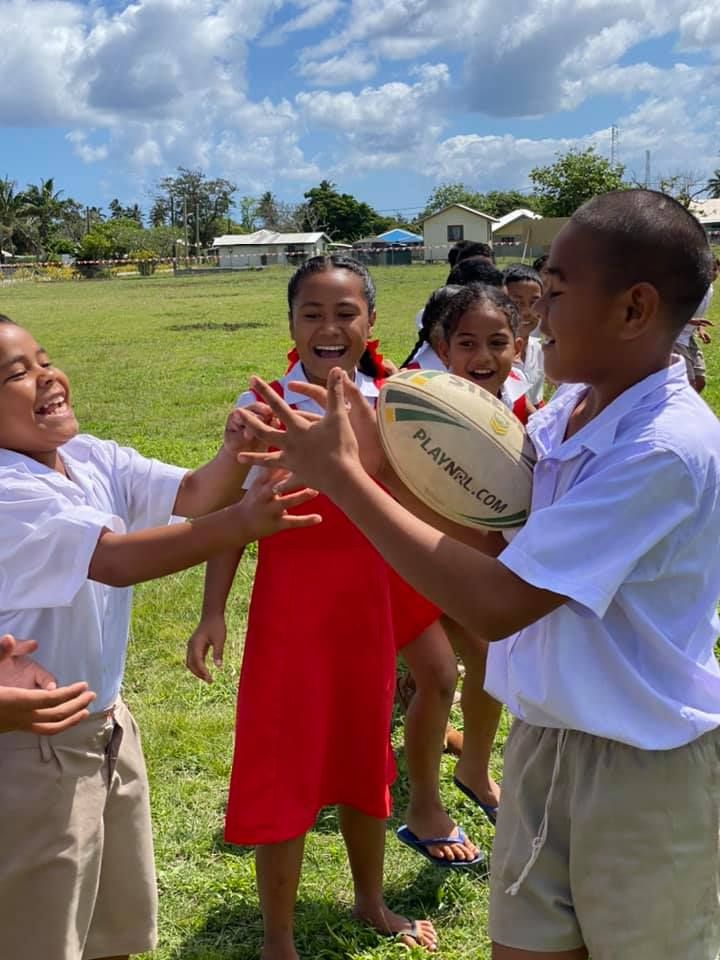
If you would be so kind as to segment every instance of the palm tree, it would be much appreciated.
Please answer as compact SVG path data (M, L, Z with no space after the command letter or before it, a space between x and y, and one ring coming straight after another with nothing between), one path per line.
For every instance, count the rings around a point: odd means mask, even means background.
M27 248L37 250L37 231L35 222L27 210L24 194L15 192L16 182L6 177L0 180L0 249L4 249L11 253L15 253L17 244ZM3 258L0 253L0 263Z
M706 189L710 194L713 199L720 199L720 169L716 169L710 179L708 180Z
M24 214L36 218L38 236L43 250L47 252L50 240L56 227L56 222L63 212L66 201L61 199L62 190L55 191L53 177L42 181L37 185L29 185L23 193L24 203Z

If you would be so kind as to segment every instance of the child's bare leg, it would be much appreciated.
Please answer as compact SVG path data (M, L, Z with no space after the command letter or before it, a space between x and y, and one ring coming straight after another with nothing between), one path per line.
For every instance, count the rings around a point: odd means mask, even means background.
M452 836L457 827L442 804L439 793L440 764L444 746L446 728L457 680L457 666L455 656L442 627L436 622L425 630L417 639L403 649L402 653L414 680L416 689L407 709L405 728L405 749L410 795L406 816L406 824L419 839ZM430 854L452 860L473 860L477 855L477 848L467 839L464 844L438 845L427 848Z
M464 724L463 751L455 769L457 779L475 793L479 801L496 807L500 799L500 788L490 775L489 766L492 748L502 710L501 704L484 691L484 687L487 656L487 643L480 652L474 643L470 642L464 630L452 621L443 618L443 624L453 645L463 660L465 668L461 702Z
M437 936L432 923L427 920L412 921L389 910L384 900L383 889L383 868L386 825L384 821L369 816L347 806L339 806L339 820L346 846L353 879L355 899L353 915L383 934L398 935L409 946L419 945L433 951L436 947Z
M496 943L492 943L492 960L587 960L588 955L587 951L584 947L569 951L559 952L537 952L508 947Z
M263 919L264 937L261 955L262 960L298 960L293 934L295 905L302 863L305 835L281 843L260 845L256 849L256 870L258 890Z

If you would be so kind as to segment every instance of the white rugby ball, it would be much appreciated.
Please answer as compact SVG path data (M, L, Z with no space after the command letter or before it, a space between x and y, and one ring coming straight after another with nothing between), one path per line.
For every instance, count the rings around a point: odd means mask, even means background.
M535 454L522 424L502 402L471 382L448 373L428 370L410 370L390 377L381 388L378 403L378 422L381 441L392 467L409 490L437 513L463 526L502 529L521 526L527 518L530 505Z

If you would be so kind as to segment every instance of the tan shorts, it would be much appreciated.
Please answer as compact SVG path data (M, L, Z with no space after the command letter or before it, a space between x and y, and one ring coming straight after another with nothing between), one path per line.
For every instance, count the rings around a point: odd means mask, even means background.
M156 942L156 891L146 772L137 727L126 705L118 703L112 716L97 713L64 733L51 738L22 733L0 734L0 954L4 960L77 960L139 953L153 949Z
M506 745L503 787L491 867L490 939L507 947L542 952L564 951L586 946L593 960L716 960L720 947L720 730L712 731L687 746L668 751L646 751L574 731L567 731L549 809L547 838L537 860L515 896L506 892L520 875L531 854L531 845L542 821L561 731L514 722Z

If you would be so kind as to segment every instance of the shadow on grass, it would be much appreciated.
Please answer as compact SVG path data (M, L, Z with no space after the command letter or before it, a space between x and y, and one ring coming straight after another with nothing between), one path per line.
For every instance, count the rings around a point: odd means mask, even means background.
M370 928L353 919L348 910L331 901L302 898L297 903L295 914L295 935L299 956L321 960L346 960L351 956L358 956L389 941ZM257 960L262 942L262 922L259 910L255 903L235 902L211 909L200 927L185 939L170 956L170 960ZM390 908L411 918L432 917L441 896L440 888L447 878L429 865L420 871L411 885L401 888L390 882L385 890Z

